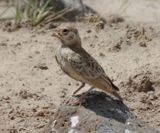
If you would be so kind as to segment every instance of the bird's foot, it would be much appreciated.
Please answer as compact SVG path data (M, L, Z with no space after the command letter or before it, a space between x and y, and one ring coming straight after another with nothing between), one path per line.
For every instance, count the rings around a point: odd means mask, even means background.
M80 95L74 95L70 98L64 101L63 103L67 105L74 106L79 106L84 103L86 99L86 95L82 94Z

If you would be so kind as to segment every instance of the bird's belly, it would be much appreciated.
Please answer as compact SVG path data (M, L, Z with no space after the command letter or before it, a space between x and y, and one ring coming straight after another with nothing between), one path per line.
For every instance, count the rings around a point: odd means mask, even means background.
M73 70L73 69L69 63L65 62L62 66L64 67L61 69L71 77L76 80L81 81L83 81L83 77Z
M58 56L57 61L63 71L72 78L79 81L83 81L83 77L73 70L73 69L69 62L67 62L64 58L60 57L60 59Z

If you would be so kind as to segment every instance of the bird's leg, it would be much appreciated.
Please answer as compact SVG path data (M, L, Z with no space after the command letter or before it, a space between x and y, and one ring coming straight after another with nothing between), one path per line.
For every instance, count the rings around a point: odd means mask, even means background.
M76 90L73 92L73 96L74 95L79 91L85 86L85 83L84 82L80 82L82 83L80 87Z
M92 90L94 89L94 86L91 86L89 90L83 93L81 93L83 94L79 97L80 101L84 101L87 96L91 91Z
M78 96L74 97L73 97L66 102L68 105L77 106L75 105L80 105L86 101L84 100L88 97L87 96L90 92L90 91L94 89L94 86L91 86L93 87L89 87L91 88L87 91Z

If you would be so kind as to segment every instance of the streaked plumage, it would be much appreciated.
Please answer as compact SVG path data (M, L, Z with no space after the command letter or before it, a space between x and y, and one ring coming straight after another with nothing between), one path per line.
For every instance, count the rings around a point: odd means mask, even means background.
M114 85L98 62L87 52L85 50L81 45L81 40L79 36L78 31L76 28L71 27L67 27L65 28L58 29L54 32L54 36L58 37L61 40L62 44L58 49L55 56L58 63L63 71L67 74L74 79L83 82L81 83L86 83L92 85L90 86L96 87L105 91L115 96L119 99L121 99L121 98L116 91L120 90Z

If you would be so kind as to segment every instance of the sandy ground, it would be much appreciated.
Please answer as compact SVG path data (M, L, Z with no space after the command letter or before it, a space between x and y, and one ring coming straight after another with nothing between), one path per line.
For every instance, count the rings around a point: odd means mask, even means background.
M56 38L51 37L53 29L43 28L27 29L29 28L21 28L13 32L5 31L9 28L3 22L0 26L0 85L0 131L3 133L25 133L29 132L36 133L43 132L50 118L63 100L67 97L71 96L72 93L80 84L67 76L61 71L55 60L54 55L56 49L60 43ZM126 21L122 23L106 25L104 29L97 32L95 27L96 23L77 23L75 24L79 30L84 48L99 61L108 75L120 89L120 94L123 98L124 102L135 115L139 118L141 118L152 126L160 130L160 66L160 44L160 27L158 24L160 16L158 16L158 5L159 1L148 1L140 0L139 3L128 1L132 4L123 12L122 16ZM117 6L122 4L117 0L113 0L113 8L111 8L110 0L100 0L105 4L101 4L95 0L92 4L93 8L105 17L112 13L116 13ZM90 86L86 86L81 92L87 90ZM107 7L105 13L101 8ZM150 91L151 82L154 89ZM84 3L90 3L90 0L85 0ZM156 20L153 12L157 13ZM147 92L142 92L143 88L145 88ZM70 25L70 23L65 23L64 25ZM153 11L148 11L148 9Z

